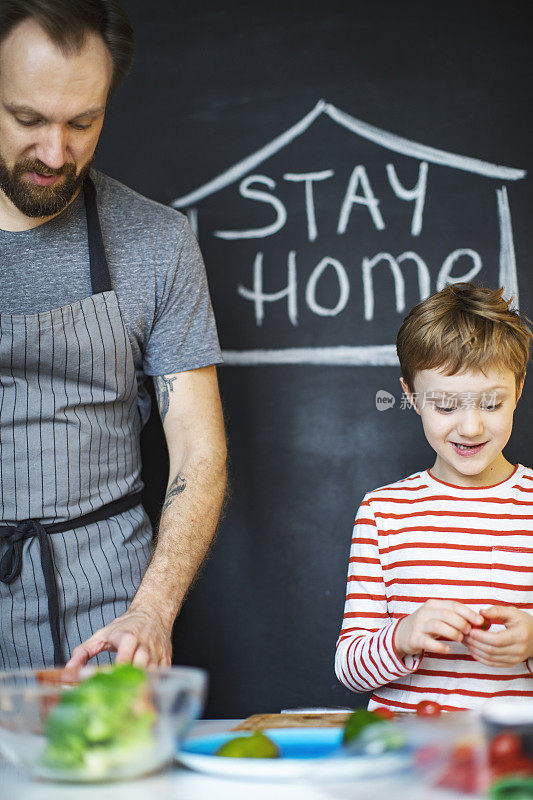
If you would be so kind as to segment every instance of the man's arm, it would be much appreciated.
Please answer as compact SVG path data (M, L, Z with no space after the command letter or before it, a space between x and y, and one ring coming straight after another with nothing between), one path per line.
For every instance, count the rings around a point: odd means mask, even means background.
M131 661L139 666L171 664L171 636L173 623L209 547L218 522L226 485L226 444L215 366L153 378L169 454L169 479L153 556L139 588L127 611L74 650L68 667L78 667L102 650L117 651L117 661Z

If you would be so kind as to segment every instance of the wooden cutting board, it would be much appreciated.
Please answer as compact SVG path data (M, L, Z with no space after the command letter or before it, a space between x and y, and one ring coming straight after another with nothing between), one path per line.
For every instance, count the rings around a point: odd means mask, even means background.
M232 730L236 731L255 730L261 730L269 728L291 728L314 727L336 727L343 726L351 712L331 712L329 713L291 713L257 714L253 715L237 725Z

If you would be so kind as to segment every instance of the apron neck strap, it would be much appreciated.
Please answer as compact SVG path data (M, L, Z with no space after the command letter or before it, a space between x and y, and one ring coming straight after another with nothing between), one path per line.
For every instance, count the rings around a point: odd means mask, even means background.
M83 185L87 224L90 264L91 281L93 294L98 294L112 290L111 281L101 231L96 202L96 188L91 178L87 176Z

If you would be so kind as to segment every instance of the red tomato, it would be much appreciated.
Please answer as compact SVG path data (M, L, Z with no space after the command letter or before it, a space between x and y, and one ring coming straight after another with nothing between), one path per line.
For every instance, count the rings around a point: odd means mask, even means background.
M474 627L479 630L483 630L485 631L490 629L493 624L504 624L504 620L499 618L489 619L488 617L484 617L484 620L482 624Z
M451 754L451 763L457 766L465 765L470 766L474 766L476 761L476 751L470 744L462 744L454 747Z
M501 732L492 739L489 746L489 762L494 765L500 765L505 766L523 757L521 742L519 738L514 733L508 732Z
M436 786L456 789L464 793L469 794L478 791L482 788L482 773L477 762L476 749L469 745L465 744L456 746L453 750L443 772L437 778L435 782Z
M419 702L416 708L416 715L423 717L427 716L430 717L439 716L442 711L442 707L435 701L431 701L427 700Z
M440 788L454 789L466 794L471 794L478 791L481 787L481 776L478 770L474 769L458 769L453 767L447 769L434 781L434 785Z
M533 773L533 761L527 757L521 756L514 758L510 758L506 761L498 764L491 764L489 768L489 776L491 782L506 776L516 775L530 777Z
M373 713L380 717L387 719L391 719L395 717L395 714L393 710L387 707L378 707L373 709Z

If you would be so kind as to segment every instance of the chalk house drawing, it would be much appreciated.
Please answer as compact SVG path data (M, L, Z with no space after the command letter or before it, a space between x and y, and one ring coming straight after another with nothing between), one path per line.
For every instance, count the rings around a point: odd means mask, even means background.
M263 162L287 146L308 129L319 116L324 115L351 132L390 151L416 159L421 162L418 186L427 174L427 165L431 163L502 181L502 185L496 189L499 227L499 284L504 287L506 297L514 297L514 305L518 305L519 292L512 225L506 182L520 180L526 177L527 171L493 164L473 158L450 153L412 141L375 127L351 116L321 99L312 110L294 125L260 149L193 191L172 201L172 207L185 211L193 227L197 227L197 204L205 198L241 179ZM381 366L398 365L395 345L378 345L319 347L303 347L244 350L223 350L225 365L300 364L350 366ZM305 190L309 241L317 236L312 195L312 181L324 180L330 176L331 170L307 175ZM387 165L387 172L392 187L399 198L413 200L417 199L400 185L391 165ZM269 235L273 231L265 228L257 231L237 232L215 232L215 236L226 239ZM415 203L412 231L416 236L421 224L421 208ZM373 297L370 289L365 298L365 317L370 319L373 312ZM349 203L341 212L338 226L345 224L350 208ZM286 174L285 180L302 180L302 177ZM283 224L282 210L278 209L278 223ZM366 278L370 272L373 264L366 263ZM403 257L413 258L414 254L404 252ZM378 254L383 258L391 260L388 254ZM420 289L423 294L423 281L420 277ZM355 176L355 169L353 177L364 179L364 175ZM379 219L373 220L379 228ZM394 274L395 265L391 263L391 268ZM243 295L249 290L241 289ZM261 267L259 262L254 266Z

